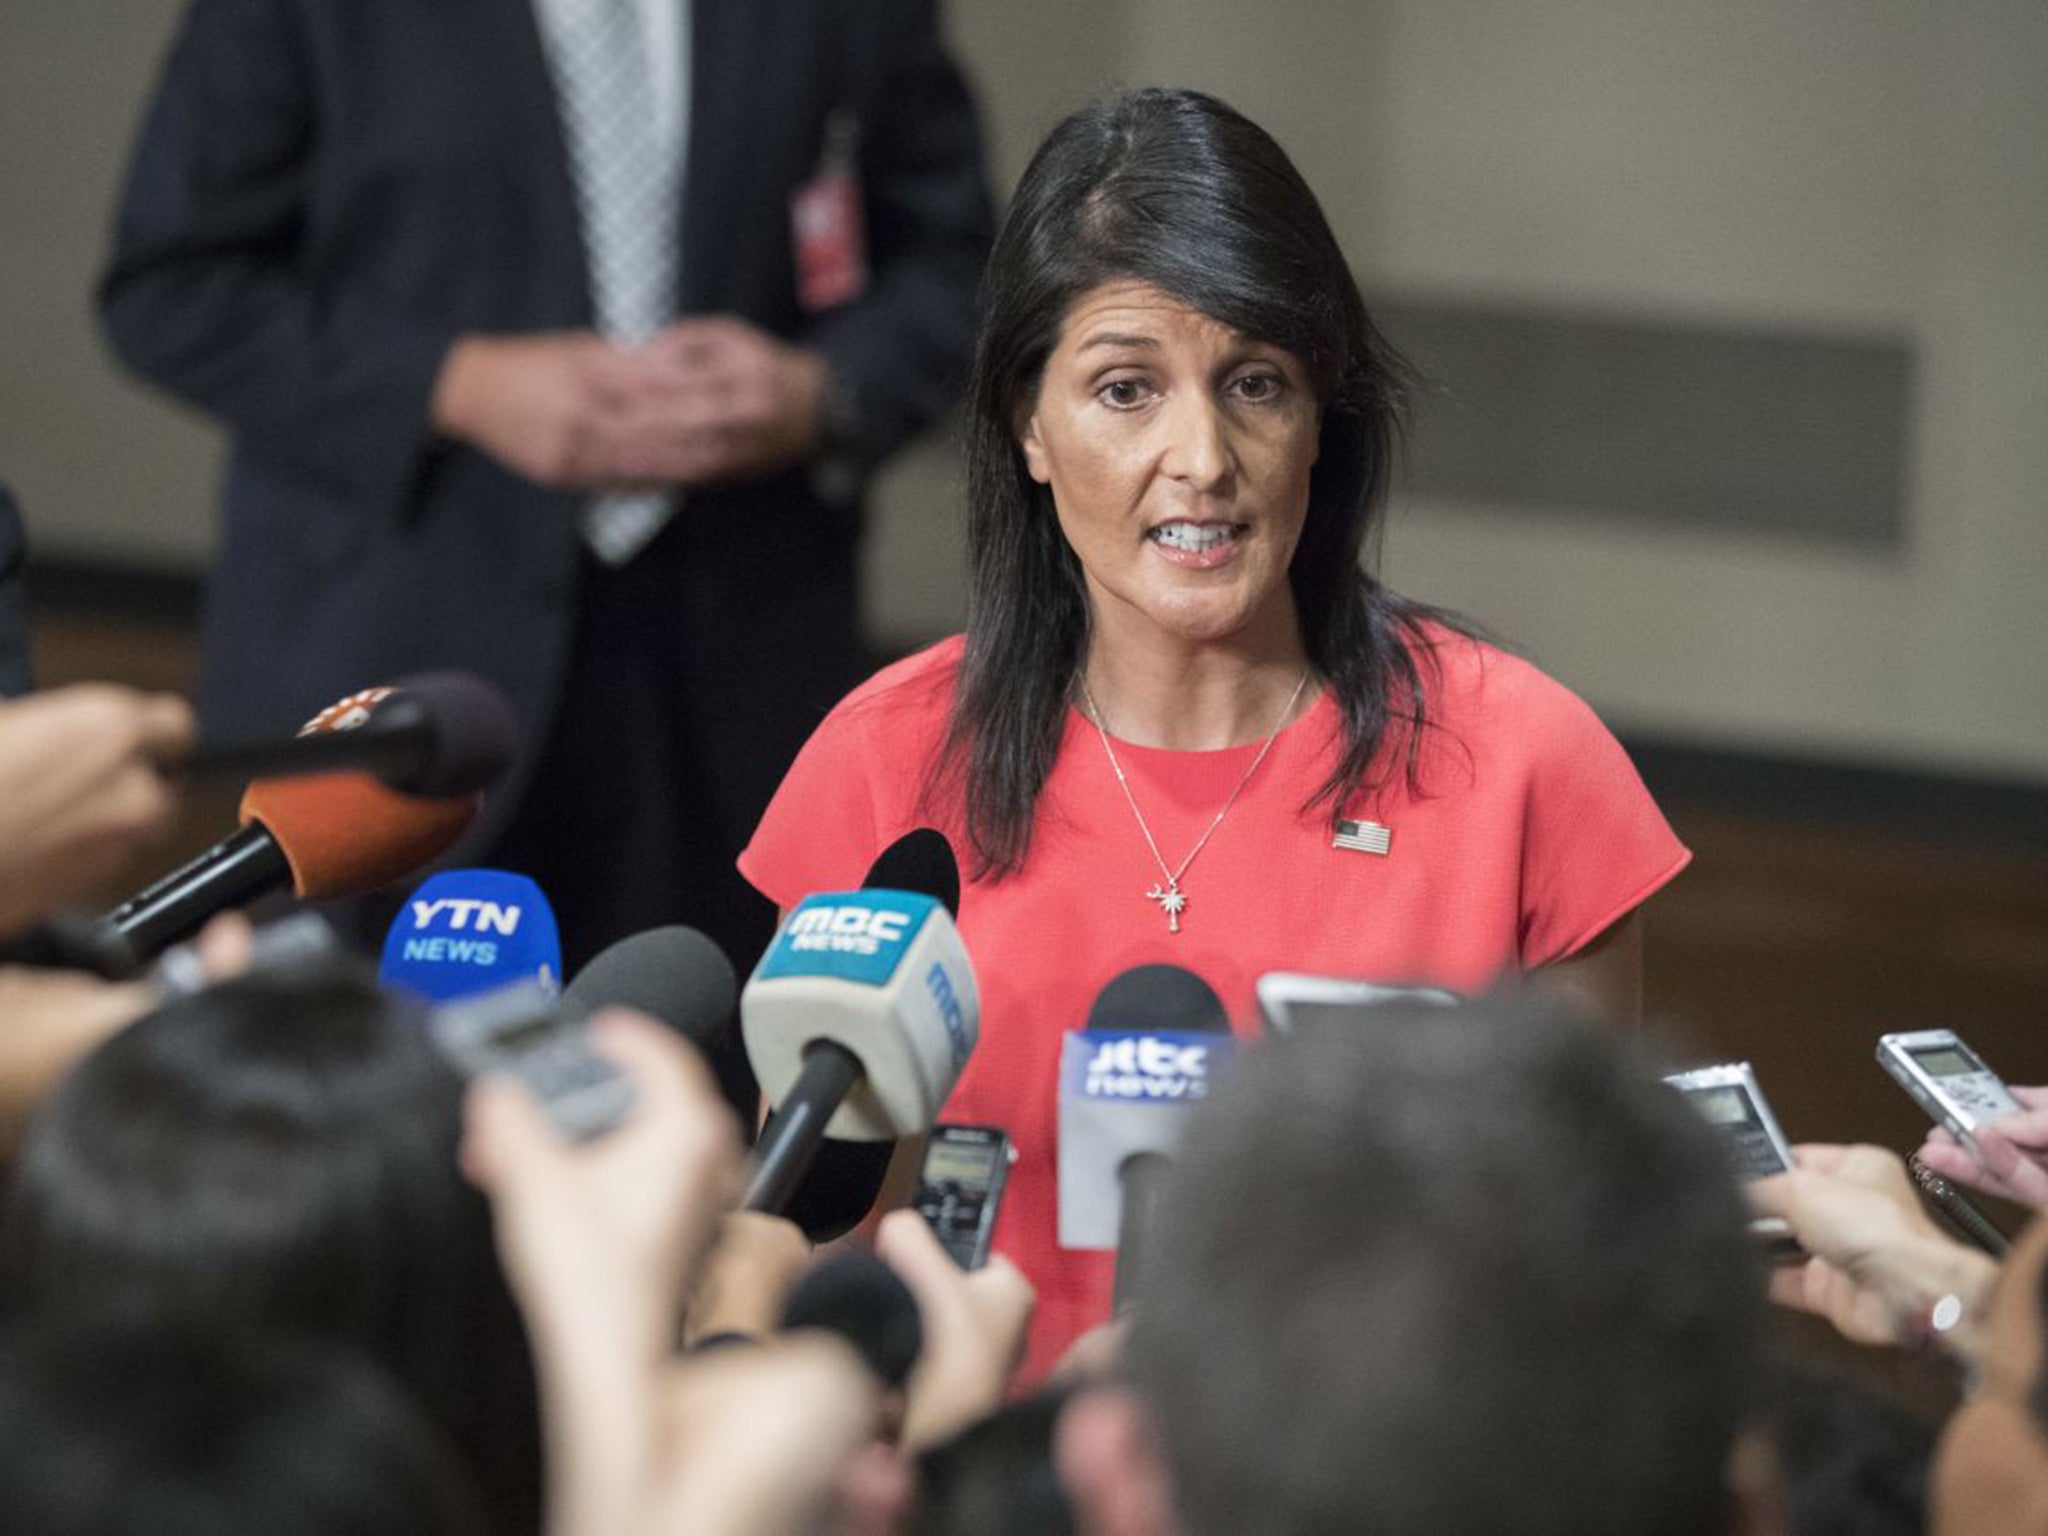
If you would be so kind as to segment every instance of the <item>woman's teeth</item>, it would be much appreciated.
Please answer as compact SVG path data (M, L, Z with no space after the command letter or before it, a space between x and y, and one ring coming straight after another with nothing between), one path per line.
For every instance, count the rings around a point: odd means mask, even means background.
M1243 530L1242 525L1197 524L1188 522L1171 522L1155 528L1149 536L1156 542L1171 549L1194 553L1206 552L1238 538Z

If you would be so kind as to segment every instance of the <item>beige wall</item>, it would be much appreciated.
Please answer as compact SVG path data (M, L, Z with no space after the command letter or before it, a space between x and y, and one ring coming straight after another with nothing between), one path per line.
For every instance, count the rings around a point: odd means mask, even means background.
M1042 130L1070 107L1117 83L1186 82L1218 91L1273 128L1319 189L1371 293L1567 306L1599 312L1906 336L1918 355L1908 547L1893 555L1855 554L1755 536L1660 532L1600 518L1403 502L1387 547L1392 577L1407 590L1479 615L1595 700L1615 722L1713 742L2048 778L2048 518L2036 507L2048 457L2048 9L2034 0L1671 0L1275 0L1049 0L1037 6L953 0L952 29L990 104L996 168L1007 186ZM89 286L129 129L177 0L20 0L0 11L0 473L16 483L44 550L160 563L202 560L211 528L212 435L109 375L89 325ZM886 481L868 563L873 627L898 642L946 629L958 620L959 478L949 442L906 457Z

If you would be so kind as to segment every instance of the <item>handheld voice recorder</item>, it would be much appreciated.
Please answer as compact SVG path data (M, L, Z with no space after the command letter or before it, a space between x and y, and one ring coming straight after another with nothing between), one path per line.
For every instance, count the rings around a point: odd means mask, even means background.
M1764 1097L1749 1061L1713 1065L1665 1076L1665 1081L1679 1090L1708 1121L1720 1129L1734 1159L1738 1176L1747 1181L1788 1171L1795 1165L1790 1147Z
M1965 1042L1949 1029L1931 1029L1882 1035L1876 1051L1878 1062L1921 1106L1926 1113L1976 1154L1975 1129L2022 1108L1999 1078Z
M537 981L526 981L440 1005L430 1015L430 1029L438 1047L466 1077L500 1072L517 1077L536 1097L558 1130L571 1140L591 1140L623 1123L633 1104L633 1087L626 1072L591 1049L585 1011Z
M931 1131L912 1205L934 1230L941 1243L963 1269L974 1270L985 1264L1008 1169L1016 1154L1007 1133L996 1127L938 1124Z
M1703 1117L1721 1132L1739 1178L1745 1182L1789 1171L1795 1166L1791 1149L1761 1090L1750 1062L1718 1064L1665 1076L1665 1081L1683 1094ZM1807 1256L1782 1217L1760 1216L1749 1221L1750 1235L1762 1245L1767 1260L1774 1264L1802 1263Z

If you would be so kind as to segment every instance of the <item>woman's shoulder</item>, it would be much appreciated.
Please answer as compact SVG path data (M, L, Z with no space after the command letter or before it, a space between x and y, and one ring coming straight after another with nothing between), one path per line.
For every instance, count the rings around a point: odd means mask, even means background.
M1481 635L1466 632L1434 618L1424 618L1411 629L1408 644L1418 668L1430 724L1459 735L1504 738L1534 751L1557 740L1577 738L1589 730L1608 734L1591 707L1569 687L1524 657Z
M866 720L883 716L902 723L915 718L935 717L942 720L950 708L956 679L964 652L964 636L950 636L885 666L851 691L832 711L834 717Z

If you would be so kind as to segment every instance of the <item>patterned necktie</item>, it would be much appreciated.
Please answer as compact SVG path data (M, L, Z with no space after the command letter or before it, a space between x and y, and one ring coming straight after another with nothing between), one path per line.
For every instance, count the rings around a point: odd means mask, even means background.
M541 8L571 171L576 186L595 320L601 333L624 346L644 342L674 318L678 265L680 149L659 136L652 78L636 0L559 0ZM590 499L579 512L585 541L606 564L623 565L648 543L677 508L673 492L606 494Z

